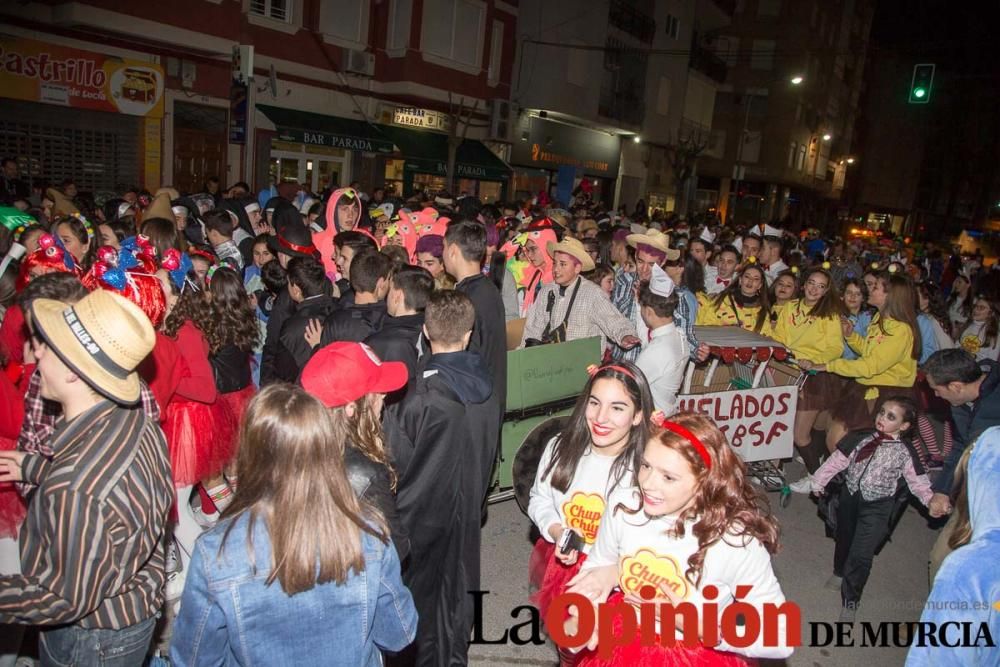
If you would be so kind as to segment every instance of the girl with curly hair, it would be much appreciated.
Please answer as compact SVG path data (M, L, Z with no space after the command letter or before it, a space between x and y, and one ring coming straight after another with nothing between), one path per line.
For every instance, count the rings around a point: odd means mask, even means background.
M234 422L239 425L247 405L256 392L252 379L253 351L260 335L255 313L238 272L224 265L211 268L206 277L209 316L204 331L209 347L209 359L220 401L226 404ZM216 508L221 511L227 506L236 487L235 470L229 469L231 461L226 463L227 473L224 478L221 472L206 482L205 486ZM231 449L235 453L238 443L234 442ZM235 428L232 435L236 436Z
M761 619L765 604L782 605L786 600L771 566L771 557L778 549L779 526L763 499L748 479L745 465L728 444L722 431L705 415L680 412L668 421L654 414L651 436L634 452L637 485L618 489L611 495L597 542L579 574L571 581L567 592L582 594L594 603L653 603L663 612L662 604L692 603L703 617L701 604L709 600L718 606L719 619L734 597L756 608ZM674 617L659 616L656 634L674 632L679 638L674 646L662 646L660 640L639 642L639 631L631 643L621 641L622 627L611 627L619 646L600 648L596 631L579 656L578 665L626 665L630 667L701 664L724 665L748 665L748 658L787 658L792 651L787 642L784 614L778 616L777 646L764 646L763 631L751 645L738 648L727 644L718 629L702 625L690 628L693 619L679 609ZM577 635L579 612L571 606L565 629L570 637ZM679 640L683 635L700 637L697 643Z

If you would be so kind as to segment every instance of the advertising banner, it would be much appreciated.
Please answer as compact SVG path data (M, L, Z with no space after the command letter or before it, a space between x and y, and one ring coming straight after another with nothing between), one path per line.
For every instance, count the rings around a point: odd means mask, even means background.
M164 72L156 63L129 60L88 51L20 38L0 36L0 96L10 98L65 106L161 119L164 112Z

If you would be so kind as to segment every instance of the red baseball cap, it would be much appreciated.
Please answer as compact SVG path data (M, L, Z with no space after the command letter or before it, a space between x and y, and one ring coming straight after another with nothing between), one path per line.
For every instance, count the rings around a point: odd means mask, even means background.
M335 342L318 350L309 360L302 371L301 382L303 388L330 408L343 406L370 393L387 393L402 388L408 381L408 369L403 362L382 362L370 347L362 343L352 342Z

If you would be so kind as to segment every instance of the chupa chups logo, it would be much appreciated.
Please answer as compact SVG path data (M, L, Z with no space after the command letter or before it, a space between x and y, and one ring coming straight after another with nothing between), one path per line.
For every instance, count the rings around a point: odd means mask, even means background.
M562 511L568 528L577 529L583 537L587 544L591 544L595 542L601 518L605 508L604 498L598 494L588 494L581 492L575 492L568 501L563 503Z
M664 586L670 588L678 598L685 599L688 594L688 585L681 572L675 559L669 556L660 555L648 549L642 549L635 554L622 558L619 569L620 573L619 584L622 592L626 595L640 596L642 589L649 586L658 589Z

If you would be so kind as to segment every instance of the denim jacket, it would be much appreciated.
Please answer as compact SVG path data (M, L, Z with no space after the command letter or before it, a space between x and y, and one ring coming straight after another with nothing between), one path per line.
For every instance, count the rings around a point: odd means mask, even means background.
M264 585L270 571L271 545L264 521L256 520L253 533L255 573L246 550L247 512L238 516L222 521L197 540L173 634L170 656L172 666L238 665L242 667L375 666L383 664L380 649L397 652L410 644L416 635L417 615L410 592L402 584L397 553L391 542L386 546L370 535L361 533L366 565L362 573L352 573L343 585L330 582L288 597L278 582ZM220 556L219 545L232 522L236 522Z

